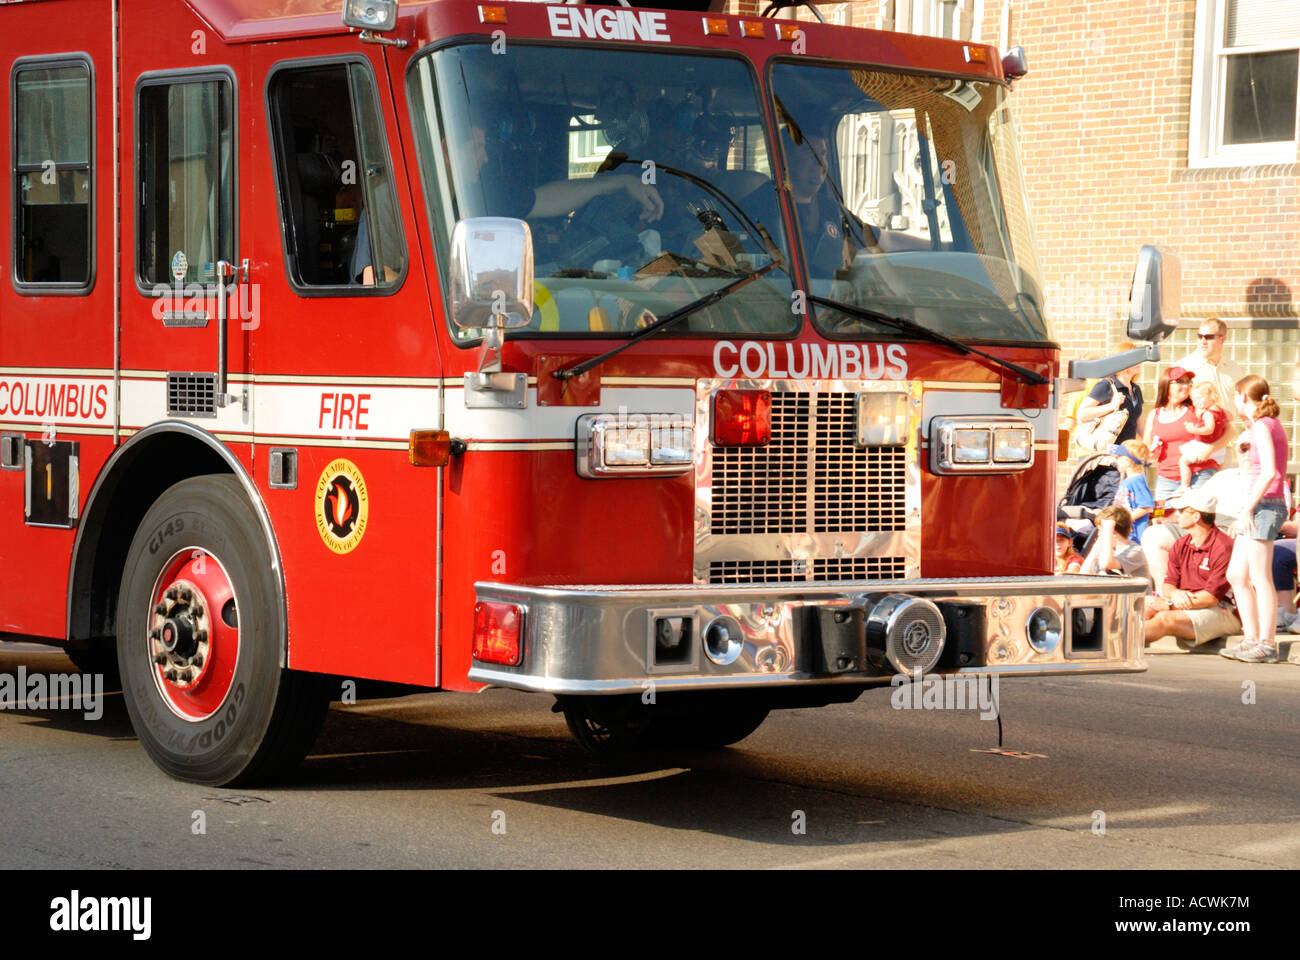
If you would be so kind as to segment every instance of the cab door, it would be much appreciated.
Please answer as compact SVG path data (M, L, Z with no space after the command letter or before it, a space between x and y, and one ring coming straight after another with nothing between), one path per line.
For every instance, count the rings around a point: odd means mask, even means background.
M392 87L384 51L348 35L294 43L258 45L251 51L251 74L258 78L262 122L251 133L249 191L259 200L247 219L259 321L252 332L258 484L275 528L285 572L289 615L289 666L297 669L428 685L438 684L437 586L438 470L415 468L407 461L410 431L439 427L440 362L411 194L412 158L404 158L396 119L406 97Z
M124 434L129 435L158 422L184 420L233 444L251 442L252 412L248 391L250 311L240 218L248 199L242 191L240 120L244 108L236 67L226 62L175 70L136 69L167 62L139 35L123 29L124 143L134 156L131 187L123 190L123 257L121 363L121 399ZM247 458L251 449L243 446L236 452Z

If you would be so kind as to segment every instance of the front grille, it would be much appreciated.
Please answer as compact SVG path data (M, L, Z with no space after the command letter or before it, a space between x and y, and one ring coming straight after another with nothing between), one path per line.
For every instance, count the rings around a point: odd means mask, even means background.
M759 560L715 561L710 563L709 582L716 584L739 583L784 583L848 581L872 579L903 579L906 574L906 562L904 557L847 557L806 560Z
M793 583L905 578L918 563L901 541L917 518L907 516L908 449L896 446L859 447L856 442L856 391L807 389L772 389L771 441L763 447L714 447L707 486L709 529L697 543L696 578L712 583ZM888 555L864 555L880 552L888 542ZM696 429L708 430L707 422L701 422Z
M906 560L902 557L892 556L888 557L855 557L814 559L812 563L813 581L826 582L845 580L878 579L903 579L906 575Z
M763 447L715 447L713 458L712 530L714 534L793 533L807 530L807 497L809 444L808 419L811 406L809 394L804 393L773 393L772 398L771 441Z
M216 376L212 374L178 373L168 373L167 378L167 412L168 416L201 417L209 418L216 416Z
M715 561L710 563L710 583L759 583L782 582L806 582L808 578L804 565L807 561L779 560L758 560L756 561Z
M816 395L792 392L772 393L772 431L770 444L760 447L726 447L714 449L711 525L713 535L769 533L899 531L905 527L906 452L902 447L860 447L856 446L855 395L847 392Z
M905 521L905 447L860 447L856 445L855 398L853 394L837 393L817 397L816 441L813 463L813 532L826 533L845 531L895 531L903 529Z

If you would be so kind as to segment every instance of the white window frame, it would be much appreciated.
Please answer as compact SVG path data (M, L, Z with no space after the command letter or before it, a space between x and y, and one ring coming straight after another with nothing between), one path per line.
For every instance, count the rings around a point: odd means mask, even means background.
M915 34L967 41L972 40L972 30L975 18L971 0L893 0L892 11L886 15L882 15L882 25L892 24L894 29L902 29ZM945 34L942 29L942 10L946 2L954 5L951 34ZM892 5L887 2L884 6L888 8Z
M1300 41L1235 47L1227 54L1223 44L1226 28L1227 0L1197 0L1196 10L1193 73L1189 119L1188 168L1240 167L1270 164L1296 163L1298 140L1252 144L1226 145L1222 143L1227 57L1237 54L1282 51L1300 48ZM1297 96L1297 128L1300 129L1300 96Z

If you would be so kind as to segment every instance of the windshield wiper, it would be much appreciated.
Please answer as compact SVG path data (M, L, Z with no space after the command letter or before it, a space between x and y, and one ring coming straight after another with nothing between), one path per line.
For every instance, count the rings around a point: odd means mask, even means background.
M580 376L598 365L638 343L656 335L686 317L718 301L758 279L780 265L774 260L764 266L741 275L713 291L685 305L662 318L658 318L618 346L602 354L570 367L554 371L553 376L560 380L567 380ZM653 315L646 309L641 315Z
M908 319L822 297L809 293L806 300L861 319L870 321L947 346L961 353L977 355L1019 375L1031 384L1044 385L1050 382L1047 377L1012 362L997 357Z

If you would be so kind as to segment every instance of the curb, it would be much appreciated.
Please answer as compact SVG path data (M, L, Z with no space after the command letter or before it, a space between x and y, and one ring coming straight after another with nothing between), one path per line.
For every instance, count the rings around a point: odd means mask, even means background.
M1146 656L1179 655L1204 655L1217 656L1220 650L1227 646L1234 646L1244 639L1241 634L1209 641L1188 650L1180 647L1176 638L1169 636L1163 637L1145 647ZM1300 639L1294 635L1281 634L1277 637L1279 662L1287 660L1293 650L1300 654Z

